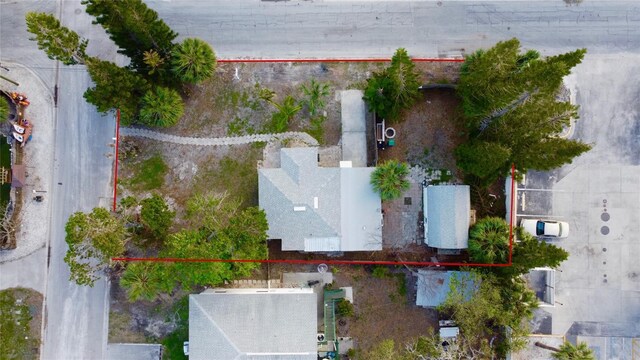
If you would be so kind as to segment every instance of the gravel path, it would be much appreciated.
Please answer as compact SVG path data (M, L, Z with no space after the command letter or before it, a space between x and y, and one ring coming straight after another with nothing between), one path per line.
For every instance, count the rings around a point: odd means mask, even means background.
M276 140L282 140L287 139L294 140L298 140L312 146L318 146L317 140L308 134L303 132L288 132L273 134L258 134L235 137L205 138L195 137L185 137L172 135L139 128L122 127L119 134L123 136L142 137L167 142L184 145L211 146L222 146L246 144L256 142L268 142Z
M48 234L50 217L51 182L53 171L54 128L53 99L50 92L41 80L29 69L20 65L3 62L3 65L11 70L6 75L13 79L19 79L20 86L16 86L8 82L3 82L3 89L7 91L16 91L25 94L31 103L26 110L26 116L34 125L33 138L24 148L23 164L26 165L26 182L23 188L23 201L20 216L20 227L16 233L17 249L0 251L0 263L20 259L45 246ZM44 196L44 201L39 203L33 201L33 190Z

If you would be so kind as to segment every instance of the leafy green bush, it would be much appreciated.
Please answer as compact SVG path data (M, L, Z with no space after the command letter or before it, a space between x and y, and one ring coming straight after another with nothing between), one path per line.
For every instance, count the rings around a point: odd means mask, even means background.
M336 312L339 316L344 317L351 317L355 315L355 310L353 304L349 301L343 298L336 303Z

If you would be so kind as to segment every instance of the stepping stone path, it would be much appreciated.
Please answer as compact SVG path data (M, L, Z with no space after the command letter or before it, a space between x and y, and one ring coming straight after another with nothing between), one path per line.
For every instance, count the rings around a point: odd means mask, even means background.
M123 136L140 137L160 141L184 145L209 146L224 146L245 144L257 142L268 142L288 139L301 141L311 146L318 146L317 140L308 134L303 132L290 132L267 134L257 134L235 137L204 138L200 137L186 137L167 134L146 129L127 127L122 127L119 134Z

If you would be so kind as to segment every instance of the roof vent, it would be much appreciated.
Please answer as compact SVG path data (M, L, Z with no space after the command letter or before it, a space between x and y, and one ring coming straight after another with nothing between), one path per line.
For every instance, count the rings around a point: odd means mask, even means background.
M306 207L304 206L294 206L293 210L296 212L306 211Z
M314 208L317 209L318 209L319 205L319 201L318 197L314 197Z

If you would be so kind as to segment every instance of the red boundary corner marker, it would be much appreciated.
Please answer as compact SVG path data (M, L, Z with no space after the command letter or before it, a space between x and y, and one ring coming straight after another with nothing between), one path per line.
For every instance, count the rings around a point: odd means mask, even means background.
M407 261L375 261L353 260L333 260L329 259L319 260L300 260L296 259L286 260L264 259L266 260L254 259L208 259L202 258L198 259L176 258L150 258L128 257L115 257L110 260L114 261L135 262L180 262L203 263L278 263L301 264L319 264L323 263L331 265L396 265L419 266L463 266L486 267L508 267L512 265L513 245L513 207L515 195L515 164L512 164L511 173L511 189L509 236L509 249L508 262L501 264L472 263L454 262L429 262ZM333 59L219 59L218 62L223 63L271 63L288 62L309 63L332 62L388 62L392 60L388 58L369 58L339 59L335 58ZM114 196L113 209L116 210L117 180L119 129L120 111L117 109L116 140L116 150L114 184ZM463 62L465 59L445 58L413 58L413 62Z

